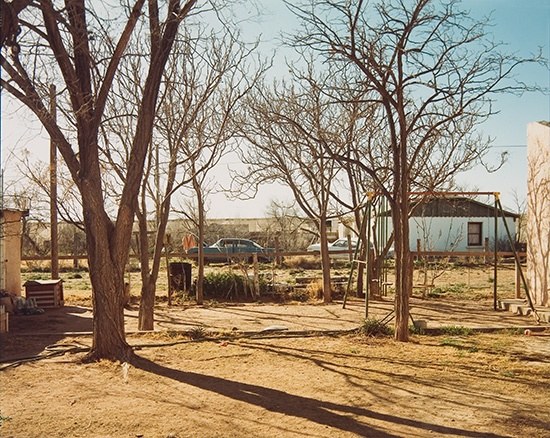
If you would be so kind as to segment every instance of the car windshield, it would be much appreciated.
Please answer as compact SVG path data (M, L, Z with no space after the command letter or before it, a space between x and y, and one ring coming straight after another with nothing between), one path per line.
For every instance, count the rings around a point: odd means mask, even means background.
M339 247L348 248L348 240L346 239L339 239L332 243L333 248L334 247ZM356 241L352 240L351 241L351 245L352 247L356 245L357 243Z
M223 247L233 247L233 246L242 250L251 248L262 249L262 247L256 243L252 241L244 239L221 239L212 246Z

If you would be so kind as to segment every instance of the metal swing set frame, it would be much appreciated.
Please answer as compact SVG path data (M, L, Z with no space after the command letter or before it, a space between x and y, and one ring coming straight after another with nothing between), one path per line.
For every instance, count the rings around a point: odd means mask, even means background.
M501 217L505 228L508 240L510 244L521 282L524 288L529 306L537 322L540 323L540 318L534 305L525 276L522 269L517 249L506 220L500 198L500 192L466 191L440 192L430 191L424 192L410 192L409 196L425 198L468 196L492 196L494 200L494 234L495 242L494 246L493 263L494 276L493 287L493 306L494 310L498 310L498 295L497 291L498 285L498 250L496 242L497 241L499 216ZM362 220L367 220L367 241L370 242L371 234L371 215L373 205L377 198L384 195L376 192L367 193L366 213ZM370 278L370 269L367 269L367 275L365 295L365 318L368 318L369 308L370 284L373 279ZM369 264L363 260L357 260L358 247L351 268L346 294L344 295L343 306L345 309L347 294L350 289L355 263ZM381 320L386 324L392 320L394 312L394 310ZM385 279L387 275L387 271L381 273ZM387 232L387 227L382 228ZM366 224L360 224L361 228Z

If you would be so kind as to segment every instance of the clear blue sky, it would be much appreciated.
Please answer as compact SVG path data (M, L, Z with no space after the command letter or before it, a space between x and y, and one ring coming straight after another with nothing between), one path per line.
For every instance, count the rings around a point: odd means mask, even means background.
M526 131L528 123L543 120L550 120L550 96L548 92L520 96L504 96L498 99L496 107L500 112L484 125L482 131L495 139L492 153L495 157L505 150L509 152L509 160L501 170L489 176L483 169L474 169L458 179L470 189L501 192L503 205L514 208L514 192L524 199L526 191ZM550 56L550 0L463 0L462 5L476 18L492 13L494 27L490 28L495 40L506 42L510 50L524 56L536 51L541 47L546 58ZM34 123L31 115L13 115L13 106L3 96L2 101L2 166L8 175L13 165L12 151L28 148L34 151L40 148L47 160L48 141L41 128ZM262 32L265 42L262 46L266 52L272 50L274 38L282 31L290 31L297 26L281 0L256 0L265 14L259 22L246 24L246 35L252 38ZM243 202L226 201L222 194L211 197L212 208L209 214L213 217L259 217L265 215L266 209L272 199L284 199L286 195L280 187L268 187L263 190L255 200ZM536 82L550 90L550 72L548 68L534 67L518 71L519 77L527 82ZM226 183L227 179L223 175L226 171L222 169L219 180ZM234 161L229 158L228 166Z
M481 133L494 139L491 151L485 159L489 162L497 163L501 153L505 151L509 154L507 161L500 170L494 173L489 173L481 166L458 176L457 181L466 190L500 192L504 206L514 210L517 205L516 199L524 200L526 195L527 164L526 153L526 137L527 125L532 122L550 119L550 65L546 67L534 66L518 70L517 78L529 83L536 83L547 89L546 93L527 93L522 96L502 95L498 99L494 108L499 112L483 125ZM493 24L488 30L495 41L506 43L507 50L526 57L542 48L544 56L548 59L550 54L550 1L544 0L462 0L463 8L470 11L472 17L479 18L491 15ZM288 32L298 25L281 0L259 1L266 4L265 17L260 24L248 26L249 34L261 33L266 41L265 48L270 51L274 45L269 42L282 31ZM216 205L225 206L210 213L214 216L221 217L227 214L237 217L263 216L271 199L283 199L286 193L278 186L264 188L259 197L252 201L237 203L226 203L221 195L215 195ZM283 71L284 65L279 62L278 66Z
M520 97L507 95L499 97L496 108L500 113L496 115L483 126L483 131L495 139L492 154L487 158L495 158L505 150L509 153L508 162L496 174L489 174L481 168L466 173L459 180L473 188L486 191L500 191L502 195L502 202L510 207L514 207L513 193L517 193L520 198L525 198L527 174L526 143L526 132L528 123L544 120L550 120L550 94L546 93L528 93ZM545 58L549 58L550 36L550 2L543 0L467 0L462 3L475 14L484 15L492 13L494 25L491 29L495 39L507 43L510 50L526 56L542 47ZM519 71L517 76L527 82L536 83L550 90L550 70L540 67L529 67Z

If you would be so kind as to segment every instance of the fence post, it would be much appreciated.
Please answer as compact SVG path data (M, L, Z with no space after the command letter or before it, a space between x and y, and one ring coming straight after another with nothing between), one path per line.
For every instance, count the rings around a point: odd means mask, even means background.
M254 298L258 298L260 295L260 284L259 279L258 258L258 254L254 252L253 257L253 263L254 283Z
M515 260L515 297L517 298L521 298L521 275L520 277L521 266L519 265L519 261Z

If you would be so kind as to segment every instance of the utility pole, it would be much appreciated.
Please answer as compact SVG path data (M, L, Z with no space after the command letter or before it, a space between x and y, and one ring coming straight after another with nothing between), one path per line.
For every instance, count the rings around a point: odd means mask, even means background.
M0 214L2 217L0 217L0 289L4 290L6 286L5 275L6 271L5 266L6 266L5 261L4 238L4 221L3 216L4 212L4 184L3 180L4 176L4 169L0 167Z
M59 259L58 236L57 200L57 148L54 140L51 137L50 142L50 224L51 258L51 279L59 279ZM50 86L50 112L51 116L55 121L56 117L56 87L52 83Z

